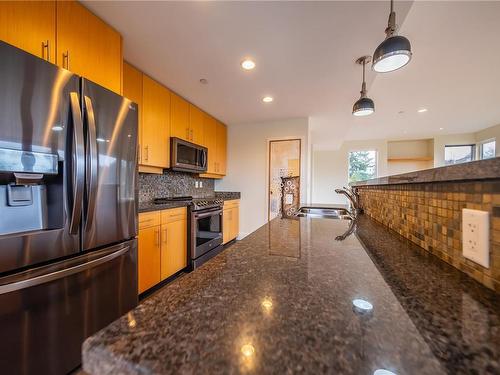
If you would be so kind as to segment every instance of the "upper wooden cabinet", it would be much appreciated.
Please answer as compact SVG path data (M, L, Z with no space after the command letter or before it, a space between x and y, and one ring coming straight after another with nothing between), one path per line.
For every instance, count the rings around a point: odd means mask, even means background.
M138 104L138 128L137 132L138 136L138 147L141 151L142 143L142 117L143 95L143 76L142 72L138 70L135 67L125 62L123 64L123 95L137 104ZM138 161L141 165L141 158L142 154L140 151Z
M191 138L190 136L190 141L196 144L204 145L204 136L203 121L204 113L198 108L192 104L189 104L189 124L190 132Z
M189 117L189 103L184 99L178 95L172 92L171 97L171 136L183 139L189 141L191 140L191 135Z
M204 144L208 149L208 161L207 172L200 176L204 177L215 178L221 178L226 174L227 156L227 130L226 126L209 115L204 114L203 120L204 134Z
M8 43L55 64L56 42L56 5L55 1L0 1L0 39Z
M204 113L203 116L204 140L204 146L208 148L208 153L207 174L216 174L216 152L217 148L216 143L216 120L208 114Z
M75 1L58 1L56 6L57 12L57 52L56 63L60 66L76 73L117 93L122 94L122 42L121 35L79 3Z
M170 165L170 113L171 109L170 102L170 91L152 79L143 74L143 101L142 124L141 164L147 166L161 168L168 168Z
M218 121L216 121L216 144L217 142L216 149L216 174L222 175L226 175L227 153L227 129L225 125Z

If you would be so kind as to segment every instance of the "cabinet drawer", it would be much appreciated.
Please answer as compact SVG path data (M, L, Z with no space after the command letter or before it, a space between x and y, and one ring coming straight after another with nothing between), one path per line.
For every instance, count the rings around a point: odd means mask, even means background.
M224 209L232 208L235 207L239 206L239 200L237 199L235 200L229 200L224 202Z
M160 224L160 212L158 211L153 211L155 212L151 212L139 213L139 229L142 229L154 226L159 226Z
M183 220L187 219L187 208L185 207L181 207L177 208L171 209L161 211L161 224L166 224L174 221Z

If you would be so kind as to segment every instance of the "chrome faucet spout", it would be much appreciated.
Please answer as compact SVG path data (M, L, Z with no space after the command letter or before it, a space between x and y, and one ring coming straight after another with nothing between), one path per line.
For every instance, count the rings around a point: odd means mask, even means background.
M350 211L351 215L355 218L359 214L362 212L362 211L359 205L359 199L357 194L354 189L350 188L343 187L342 189L334 189L337 194L345 195L349 201L350 203Z

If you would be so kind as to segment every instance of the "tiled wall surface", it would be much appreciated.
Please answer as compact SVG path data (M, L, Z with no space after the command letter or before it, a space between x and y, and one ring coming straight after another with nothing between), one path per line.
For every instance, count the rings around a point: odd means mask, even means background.
M478 182L430 183L359 187L360 201L366 214L452 265L466 273L484 285L490 288L500 292L500 180ZM462 256L462 226L461 221L463 208L468 208L486 211L490 212L490 268L483 267L467 259Z
M162 175L152 174L147 174L139 173L138 183L139 193L139 203L151 202L154 198L181 196L192 196L196 198L200 198L214 196L214 179L200 178L194 174L165 170ZM203 181L203 188L195 188L195 181Z

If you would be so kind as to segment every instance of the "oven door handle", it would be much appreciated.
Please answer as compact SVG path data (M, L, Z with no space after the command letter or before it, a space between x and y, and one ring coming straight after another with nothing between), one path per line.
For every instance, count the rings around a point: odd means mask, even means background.
M194 213L194 218L196 219L200 219L208 217L218 215L216 214L222 215L222 209L215 209L217 210L212 210L207 212L199 213Z

